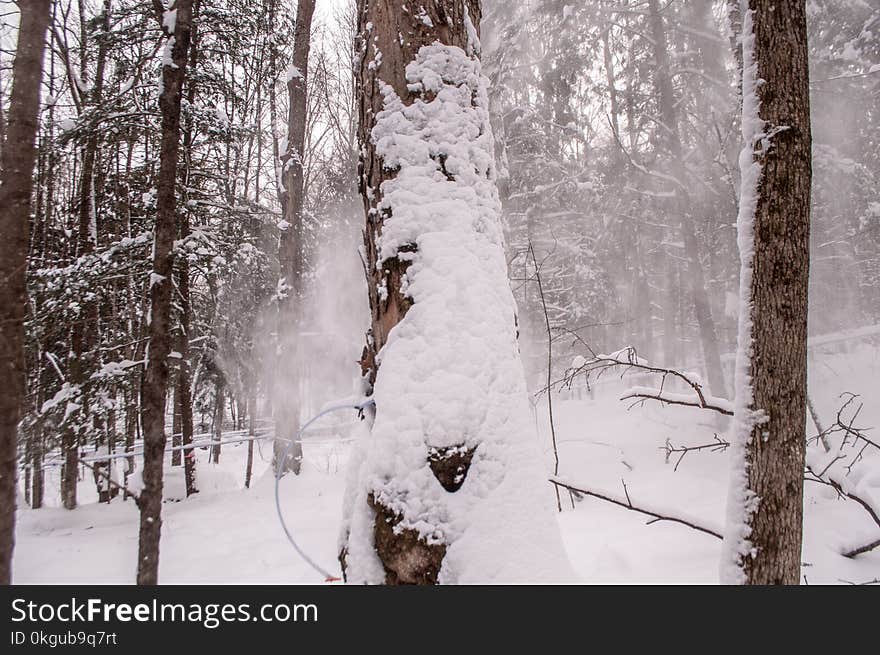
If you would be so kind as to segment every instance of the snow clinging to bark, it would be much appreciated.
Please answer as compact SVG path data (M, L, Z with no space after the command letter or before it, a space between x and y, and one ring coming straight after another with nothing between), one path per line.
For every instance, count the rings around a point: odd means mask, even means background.
M762 168L759 158L755 157L756 148L764 137L764 123L760 117L757 90L760 83L754 49L753 13L744 0L742 48L744 66L742 80L742 126L743 146L739 159L742 182L737 223L737 236L741 262L738 330L738 343L735 368L735 391L733 432L731 440L731 466L726 525L720 571L721 582L727 584L741 584L746 581L741 562L744 557L753 556L753 547L749 539L751 519L759 500L748 487L747 451L753 427L762 420L762 412L754 410L751 374L752 336L751 294L754 251L754 223Z
M374 390L377 411L351 501L348 573L350 581L377 583L384 581L384 571L373 549L373 515L367 501L368 493L402 518L396 529L412 529L428 542L448 545L438 581L452 583L571 580L571 575L552 512L552 492L541 466L516 339L515 305L507 279L486 90L479 60L468 56L461 48L436 43L422 47L405 71L410 91L420 95L408 106L389 85L381 86L385 109L378 113L371 135L386 168L398 170L396 175L382 184L378 211L386 215L378 247L380 264L393 257L410 259L404 291L415 301L402 321L394 328L379 355L380 367ZM427 464L430 449L460 446L476 451L463 486L453 494L445 491Z

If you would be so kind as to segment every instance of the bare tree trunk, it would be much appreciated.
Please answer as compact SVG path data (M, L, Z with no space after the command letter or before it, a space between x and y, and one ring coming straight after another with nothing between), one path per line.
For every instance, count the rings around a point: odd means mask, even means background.
M95 171L99 142L99 131L97 125L91 127L83 151L79 196L78 219L78 256L91 253L97 245L97 232L95 198ZM107 41L110 29L110 0L104 0L100 19L100 30L95 75L89 100L94 109L100 107L103 97L104 72L106 65L108 45ZM97 315L96 306L88 316L90 324L93 317ZM94 330L94 325L89 325L82 329ZM94 335L84 335L84 339ZM92 345L86 342L85 346Z
M732 483L728 509L729 522L722 562L722 581L731 583L762 584L796 584L800 581L805 447L810 194L811 180L811 140L806 15L805 0L743 0L743 135L746 149L740 159L743 179L738 226L742 267Z
M6 118L3 106L3 97L0 93L0 161L2 161L3 151L5 146L6 136ZM2 83L2 74L0 74L0 83Z
M680 344L680 337L676 329L676 320L679 294L678 275L678 264L674 254L670 250L671 246L667 246L664 252L665 257L664 272L666 278L664 287L663 308L663 350L666 367L678 367L684 363L678 361L678 351ZM667 235L673 231L666 230Z
M127 389L124 394L126 411L124 449L126 453L132 452L134 448L135 438L138 420L137 399L138 395L136 389ZM129 476L133 474L135 469L135 463L134 456L129 456L125 458L125 468L123 476L123 486L127 488ZM123 500L127 499L128 493L123 493Z
M61 497L63 507L70 510L75 509L77 504L78 463L79 457L78 449L79 441L77 432L73 427L68 426L63 429L61 443L61 447L64 459L61 471Z
M298 0L294 39L293 60L287 74L289 103L287 149L280 156L284 190L281 200L285 223L279 246L279 262L286 294L279 307L279 334L282 352L280 360L279 392L275 407L277 413L276 434L283 439L274 444L275 465L285 471L301 472L302 446L297 441L290 446L288 459L284 463L279 461L291 440L297 440L299 424L299 384L302 371L297 352L300 346L297 327L300 323L303 294L303 277L305 272L304 249L304 155L307 112L307 82L312 18L316 0Z
M610 44L610 26L605 28L602 33L603 51L603 60L606 82L608 89L610 108L610 118L613 135L618 143L622 143L620 132L619 121L620 108L616 86L615 79L612 55Z
M221 452L221 444L219 443L222 439L222 427L224 416L225 392L224 386L222 382L218 381L216 386L215 393L214 412L212 426L212 439L215 443L211 449L211 461L215 464L219 463Z
M32 468L30 464L30 455L28 452L25 459L24 476L24 492L25 496L24 501L27 506L32 507L31 491L32 485Z
M190 320L191 309L189 277L189 264L182 257L178 274L178 290L181 305L180 326L177 349L181 356L176 386L179 393L180 407L181 444L186 447L193 443L193 422L192 389L189 342ZM187 497L198 492L196 481L196 462L194 449L186 449L183 456ZM190 231L188 218L184 212L181 218L181 232L186 234Z
M0 584L11 584L15 521L18 426L25 399L25 383L24 320L27 300L26 277L30 213L33 182L33 170L36 156L35 142L38 125L40 89L45 38L50 12L50 0L34 0L20 4L19 35L13 67L13 85L8 113L7 142L3 149L0 176L0 314Z
M172 433L172 447L179 447L182 443L181 410L181 401L179 385L175 383L173 391L173 398L172 402L173 406ZM180 466L182 462L180 450L173 450L171 456L171 466Z
M107 448L108 455L112 455L116 451L117 434L116 430L117 422L117 413L115 408L108 409L106 430ZM119 487L109 482L108 481L107 486L108 495L107 500L108 503L119 494ZM107 463L108 478L112 479L113 472L115 465L115 460L109 459ZM118 399L118 391L114 386L113 391L113 397Z
M177 287L180 309L177 351L181 356L176 385L180 395L181 444L186 447L192 444L194 431L191 358L189 343L192 309L190 282L190 264L185 256L178 261L177 278ZM198 491L196 477L196 462L195 449L190 448L184 451L184 469L187 498ZM184 188L189 187L189 177L192 164L191 157L194 135L193 121L191 116L183 133L184 165ZM199 37L198 20L200 8L200 0L193 0L193 21L189 56L191 73L196 70L199 48ZM179 213L179 239L186 240L191 234L189 211L185 209ZM192 73L187 82L187 95L190 106L195 106L196 83Z
M33 471L32 475L31 504L32 509L38 509L43 506L44 498L44 482L43 459L44 437L42 425L37 430L31 452L31 464Z
M248 402L248 435L250 439L248 442L248 449L245 476L245 487L249 488L251 483L253 462L253 456L254 440L256 429L256 397L252 395Z
M173 31L166 46L171 51L162 68L162 85L159 100L161 119L160 171L157 183L157 213L154 233L153 270L149 292L150 298L149 348L143 388L144 469L143 474L144 484L139 503L140 520L137 584L154 585L158 583L159 544L161 529L164 451L166 440L164 424L169 375L168 358L171 348L172 333L170 324L173 265L173 243L177 234L176 197L177 160L179 151L181 98L192 28L192 0L177 0L173 7L176 12ZM162 5L158 0L154 0L158 21L167 27L171 21L166 20Z

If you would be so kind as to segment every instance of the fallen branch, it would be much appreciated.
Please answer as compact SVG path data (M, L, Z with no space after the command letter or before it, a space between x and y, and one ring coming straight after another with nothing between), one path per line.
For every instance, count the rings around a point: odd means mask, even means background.
M581 487L568 482L563 479L554 476L549 478L549 482L558 487L562 487L572 492L600 499L636 512L649 516L653 519L649 524L661 521L666 521L681 524L719 539L723 538L720 531L699 524L692 519L679 516L673 516L641 506L634 505L631 501L625 483L623 483L625 498L616 497L606 492L599 492Z
M880 539L877 540L856 548L849 550L845 551L842 555L848 558L853 558L858 555L866 553L871 551L879 546L880 546Z

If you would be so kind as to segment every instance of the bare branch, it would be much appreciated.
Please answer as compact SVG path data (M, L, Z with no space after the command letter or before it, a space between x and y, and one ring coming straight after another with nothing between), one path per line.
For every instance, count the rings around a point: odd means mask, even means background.
M848 550L841 554L848 558L852 558L858 555L871 551L879 546L880 546L880 538L874 541L859 547Z
M719 539L723 538L720 531L701 525L690 519L679 516L674 516L633 504L630 499L628 491L624 482L625 499L616 498L606 492L599 492L575 485L554 476L548 479L553 485L567 489L571 492L600 499L636 512L652 517L651 523L662 521L674 522L715 537Z
M730 443L720 438L716 433L714 436L716 442L695 446L674 446L668 437L664 447L667 463L673 454L680 454L674 468L676 472L681 462L688 453L706 450L713 452L723 452L729 447Z
M541 267L545 260L538 264L531 240L528 244L528 252L534 265L535 275L542 306L546 329L547 339L547 386L551 386L552 374L552 352L553 337L545 297L541 276ZM547 393L547 398L549 422L554 458L554 475L558 475L559 469L559 459L552 401L552 394ZM558 486L556 492L558 511L562 512Z

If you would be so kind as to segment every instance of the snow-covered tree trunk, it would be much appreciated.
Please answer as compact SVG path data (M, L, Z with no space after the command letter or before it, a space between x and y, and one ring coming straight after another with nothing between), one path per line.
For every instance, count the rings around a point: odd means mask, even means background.
M18 41L13 68L13 84L8 113L7 142L3 149L0 176L0 318L0 584L7 585L11 582L16 496L18 425L25 398L24 322L26 305L26 277L29 227L34 165L36 157L35 139L38 126L40 87L46 32L50 14L50 0L33 0L21 4Z
M287 72L288 101L289 100L286 147L280 156L283 185L281 200L284 220L279 246L279 262L285 295L280 304L280 319L281 356L279 362L279 394L275 402L277 417L276 434L283 439L274 443L275 465L298 474L301 466L302 448L300 443L289 444L289 440L297 440L299 427L299 378L302 373L302 367L297 356L299 333L295 326L300 324L296 311L302 311L303 283L305 272L304 239L304 156L307 116L307 82L312 20L316 0L298 0L294 37L293 57ZM287 461L279 462L285 451L289 453Z
M375 404L369 433L359 443L359 456L351 466L340 557L348 581L390 584L528 580L532 582L566 579L569 569L552 511L553 492L548 488L530 417L523 370L516 341L516 310L509 284L503 248L485 77L480 68L478 27L481 13L479 0L360 0L358 7L359 40L360 188L366 211L364 259L373 321L361 365Z
M149 285L150 307L148 332L149 338L146 369L142 389L142 418L144 437L143 489L140 494L140 520L137 583L141 585L155 585L158 581L158 565L163 487L163 469L166 438L164 425L169 376L168 359L172 344L171 313L172 280L174 256L173 247L177 231L177 208L176 185L180 131L180 117L182 89L188 57L192 22L192 0L176 0L172 9L163 11L161 3L156 2L157 17L168 37L164 52L159 100L161 119L160 169L157 184L157 210L153 243L153 268Z
M811 144L805 0L744 0L742 4L743 104L742 128L745 147L740 158L742 185L738 222L741 272L732 481L721 572L722 582L737 584L797 584L800 578L803 480L805 450L807 309L811 167Z

